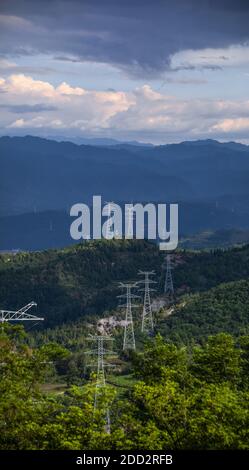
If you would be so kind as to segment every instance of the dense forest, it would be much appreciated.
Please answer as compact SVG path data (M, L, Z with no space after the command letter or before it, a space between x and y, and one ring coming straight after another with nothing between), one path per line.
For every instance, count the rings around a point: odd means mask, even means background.
M194 346L190 349L175 346L172 342L165 342L160 335L146 342L143 352L132 353L129 358L129 370L134 382L127 386L108 385L101 397L101 405L93 412L95 378L94 374L81 386L72 386L63 394L45 393L41 388L51 362L58 363L66 358L70 353L58 345L48 344L38 349L25 346L23 342L23 330L19 327L11 327L7 325L1 332L0 342L1 353L0 412L0 449L27 449L75 449L138 449L142 450L189 449L249 449L249 415L248 410L249 388L248 376L249 366L249 336L241 336L235 340L231 335L223 333L209 337L204 346ZM105 419L108 408L110 412L111 428L107 432Z
M186 296L179 305L176 306L174 313L163 322L159 323L161 333L166 336L177 342L185 344L195 341L201 342L210 335L225 331L236 336L243 334L249 334L249 279L239 281L221 284L207 291Z
M42 313L46 319L43 325L33 328L3 324L0 333L0 417L0 449L118 449L162 450L169 449L249 449L249 381L249 249L248 245L227 250L197 251L179 249L172 257L175 298L170 299L162 292L165 275L165 254L160 252L156 245L143 241L93 241L64 249L30 253L4 254L0 256L0 299L2 308L18 308L33 299L38 303L38 314ZM102 392L98 407L94 409L96 378L96 358L89 361L90 336L100 332L99 327L103 319L112 318L122 319L122 310L118 309L118 280L138 280L138 269L152 269L156 271L157 288L153 300L160 306L154 312L155 332L149 337L141 332L141 306L134 311L134 323L137 351L122 351L123 327L118 324L109 331L114 339L106 370L106 386ZM111 429L107 428L106 414L110 415Z
M162 293L165 273L164 254L158 250L157 246L146 241L120 240L82 243L65 249L30 253L22 252L15 255L6 254L0 255L0 302L1 308L10 309L17 309L31 300L37 301L38 307L37 313L45 317L44 328L51 327L70 321L82 319L89 315L102 315L103 311L115 309L117 303L116 295L120 293L118 289L118 281L137 280L138 269L152 269L156 271L157 294ZM175 288L178 297L187 293L205 291L222 283L242 280L249 276L249 245L239 248L198 252L179 250L172 258Z
M46 326L54 326L60 323L80 318L87 314L97 314L116 305L117 281L136 278L138 270L147 267L159 270L161 262L160 254L155 246L146 242L124 241L115 241L111 242L102 241L84 243L61 250L51 250L34 253L21 253L14 256L6 255L0 256L0 302L3 308L17 308L33 299L37 302L39 310L46 319Z

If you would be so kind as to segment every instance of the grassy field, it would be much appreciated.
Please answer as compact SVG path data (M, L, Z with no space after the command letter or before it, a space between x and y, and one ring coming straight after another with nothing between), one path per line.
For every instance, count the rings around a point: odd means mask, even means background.
M125 394L130 391L137 381L132 374L122 375L117 375L111 374L113 375L107 375L106 379L106 383L115 387L118 397L123 397L121 396Z

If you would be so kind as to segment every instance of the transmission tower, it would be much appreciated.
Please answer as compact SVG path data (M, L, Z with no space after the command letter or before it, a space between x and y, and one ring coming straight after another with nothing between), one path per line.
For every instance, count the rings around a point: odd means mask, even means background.
M137 283L124 283L120 282L120 287L126 289L126 293L118 296L118 298L124 299L127 301L123 304L119 305L120 308L124 308L126 313L125 318L124 336L123 341L123 350L127 350L131 349L134 350L136 349L135 340L133 320L132 309L134 307L139 307L135 304L132 304L132 300L141 297L131 293L131 288L137 287Z
M40 317L27 313L33 306L37 306L37 304L33 301L31 302L20 309L16 311L4 310L0 310L0 323L8 322L13 321L42 321L45 319Z
M106 389L105 368L112 366L104 361L104 357L114 353L109 349L105 349L105 341L113 341L113 338L108 336L96 335L87 339L95 343L95 347L91 350L86 352L85 354L93 355L97 357L97 361L95 361L95 368L97 365L97 374L95 390L94 399L94 415L97 410L101 409L103 399L105 395ZM105 413L105 428L107 433L110 433L110 413L108 407ZM89 365L92 366L92 364Z
M175 299L174 298L174 287L173 283L172 272L171 255L169 254L168 254L166 256L166 273L164 287L164 292L168 297L171 300Z
M150 280L150 276L155 275L155 271L143 271L139 270L138 274L144 276L144 280L140 281L144 286L140 291L144 292L143 307L142 320L142 324L141 331L145 333L149 334L153 333L154 329L153 315L152 310L151 301L151 297L150 293L155 290L150 287L151 283L156 284L156 281Z

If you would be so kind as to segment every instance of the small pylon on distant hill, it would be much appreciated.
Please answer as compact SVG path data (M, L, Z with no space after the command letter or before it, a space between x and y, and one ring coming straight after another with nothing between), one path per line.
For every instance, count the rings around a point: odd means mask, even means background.
M150 285L155 283L157 282L150 279L150 276L155 275L155 271L139 271L138 275L142 275L144 276L144 280L139 282L144 283L144 286L140 291L144 292L143 306L142 321L141 331L145 333L149 334L153 333L154 329L154 325L152 309L151 302L151 292L156 289L151 289Z
M172 255L168 254L166 256L166 271L164 287L164 294L167 296L168 300L172 302L174 299L175 294L174 291L173 279L172 274L172 269L171 256Z

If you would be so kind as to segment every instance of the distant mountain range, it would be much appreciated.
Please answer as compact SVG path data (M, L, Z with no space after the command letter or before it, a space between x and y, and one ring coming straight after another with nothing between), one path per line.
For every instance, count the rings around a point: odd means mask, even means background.
M53 135L48 138L40 136L36 138L42 138L52 140L58 142L70 142L79 145L103 146L109 147L112 146L118 146L123 145L143 147L152 147L155 146L151 143L143 143L135 140L129 141L121 141L116 139L105 137L88 137L80 136L82 137L74 136L70 136L70 137L62 135ZM9 137L22 137L22 134L15 133L14 135L9 134ZM0 138L6 136L0 135Z
M179 218L180 243L181 248L197 249L206 248L227 247L237 244L249 243L249 232L247 219L235 212L231 213L226 209L220 209L211 204L199 203L182 203L180 206ZM73 219L64 211L43 211L35 213L28 213L17 215L0 217L0 250L35 250L42 250L50 248L62 248L70 245L76 242L70 236L69 228ZM238 226L244 229L230 228Z
M96 138L74 137L68 137L56 136L52 139L59 142L64 142L68 141L75 144L80 145L102 146L120 146L125 145L129 146L148 147L153 147L153 144L149 143L142 143L135 140L131 141L120 141L115 139L109 138Z
M224 143L208 140L157 146L144 146L131 143L118 143L114 145L77 145L71 142L59 142L30 136L22 137L6 137L0 137L0 167L1 171L0 208L1 226L8 224L13 227L21 220L21 228L25 227L25 220L34 223L34 218L46 220L45 224L50 232L54 231L50 210L57 214L57 218L66 220L69 209L76 202L91 203L93 195L102 195L103 202L109 200L128 202L134 201L147 202L178 202L180 206L180 230L182 235L208 230L233 229L249 229L249 147L235 142ZM61 243L57 246L63 246L66 237L61 234ZM1 237L10 235L0 233L0 248L4 248L1 241ZM20 214L29 214L23 218Z

